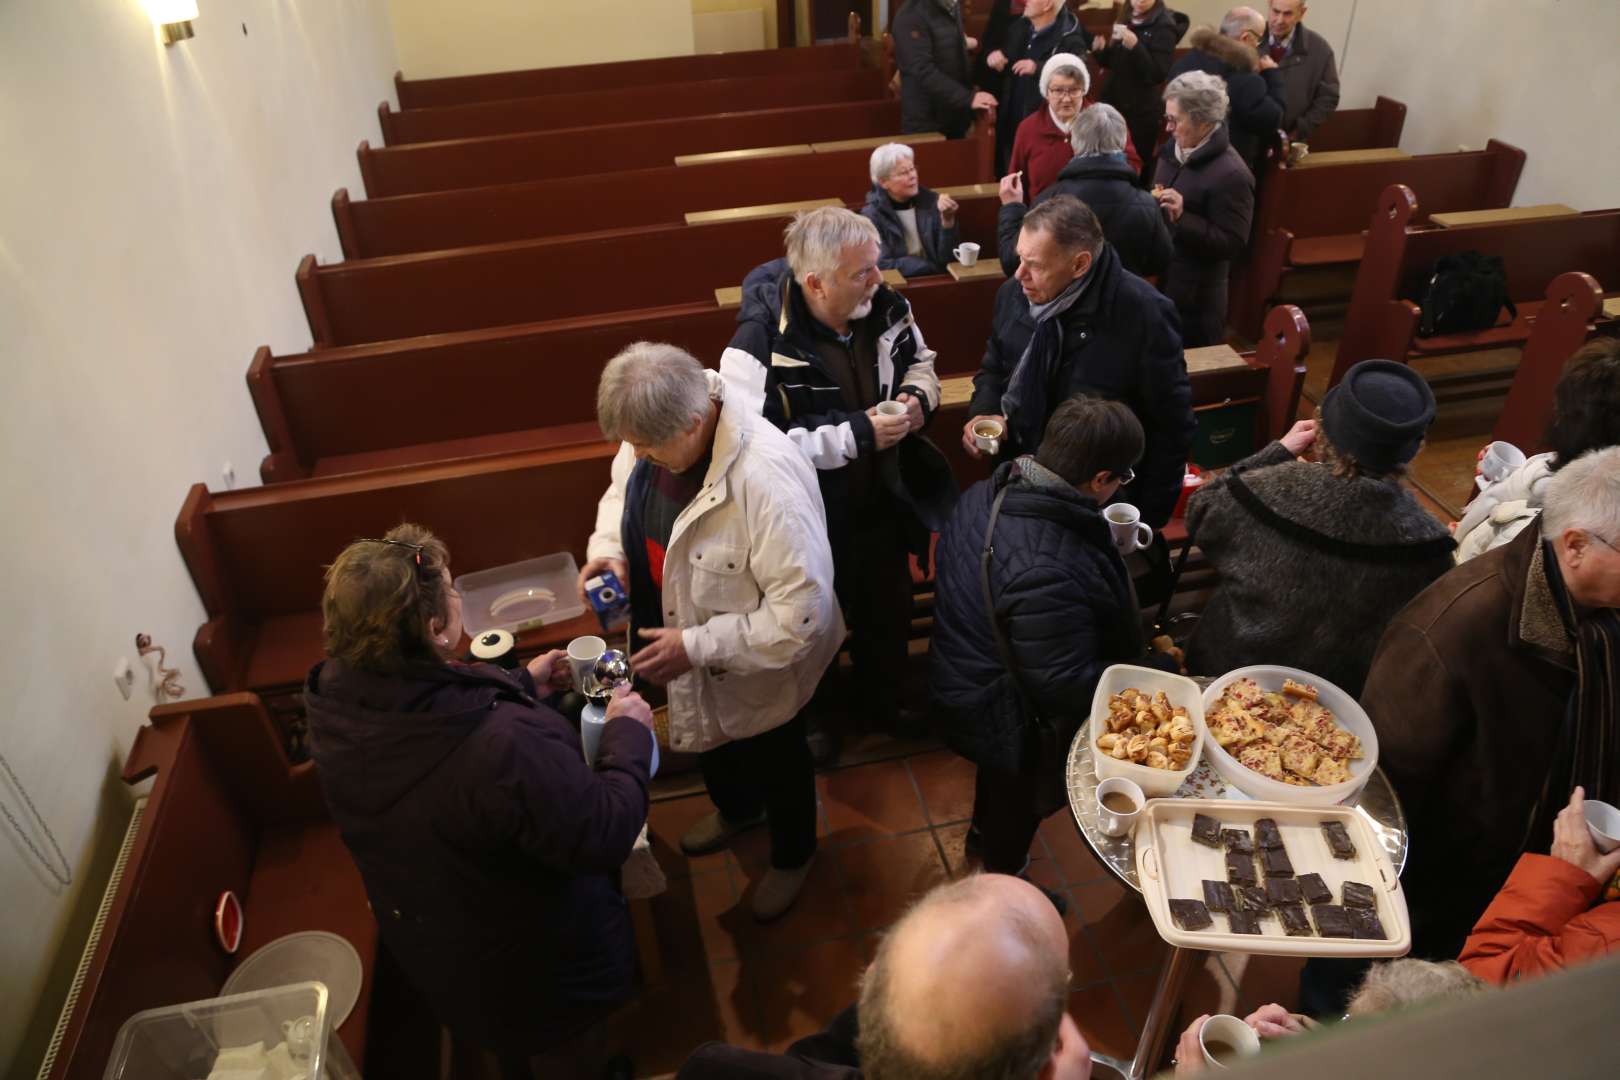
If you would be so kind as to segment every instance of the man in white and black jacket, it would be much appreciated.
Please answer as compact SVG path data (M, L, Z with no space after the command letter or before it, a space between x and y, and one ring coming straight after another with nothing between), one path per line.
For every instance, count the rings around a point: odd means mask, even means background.
M934 370L934 353L925 343L906 299L881 282L879 233L869 220L843 208L822 208L799 215L786 233L787 260L756 269L745 288L738 330L722 357L721 372L728 385L747 395L802 450L817 469L827 513L839 597L849 623L858 702L869 719L891 730L916 726L901 710L899 675L905 664L910 622L911 584L908 553L927 542L908 492L899 479L902 440L925 425L939 404L940 386ZM902 406L886 416L877 406L892 402ZM933 449L913 439L905 451Z

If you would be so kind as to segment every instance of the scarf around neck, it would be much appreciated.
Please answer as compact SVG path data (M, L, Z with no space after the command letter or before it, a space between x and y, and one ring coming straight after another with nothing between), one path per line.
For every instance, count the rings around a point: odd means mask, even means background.
M1030 450L1038 446L1048 414L1048 391L1063 354L1064 332L1060 316L1074 306L1084 294L1096 270L1096 259L1085 274L1071 283L1059 296L1044 304L1030 304L1030 313L1036 325L1029 342L1014 369L1002 397L1002 411L1015 446Z

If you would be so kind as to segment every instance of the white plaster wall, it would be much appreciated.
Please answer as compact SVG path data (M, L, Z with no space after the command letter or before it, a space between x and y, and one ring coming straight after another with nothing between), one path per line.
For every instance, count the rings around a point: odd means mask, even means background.
M121 762L154 697L150 678L141 670L132 702L121 700L110 677L117 657L135 658L133 635L150 632L182 670L188 697L207 694L189 645L204 613L173 541L172 521L194 480L220 487L223 463L234 463L239 484L254 483L265 447L243 379L254 346L306 349L310 337L292 279L300 255L340 256L327 202L336 186L360 187L353 149L361 138L378 139L374 107L389 94L396 59L384 0L202 0L195 38L165 49L139 0L14 0L0 4L0 515L5 600L0 605L0 746L72 863L81 871L108 769ZM29 1066L15 1057L81 884L58 890L0 820L0 1073ZM0 775L0 801L26 821L17 793Z

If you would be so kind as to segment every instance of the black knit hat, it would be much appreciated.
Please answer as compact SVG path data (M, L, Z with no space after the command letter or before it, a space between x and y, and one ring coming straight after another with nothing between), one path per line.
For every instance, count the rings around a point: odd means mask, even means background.
M1425 380L1406 365L1379 358L1354 364L1341 382L1328 391L1323 401L1323 424L1328 441L1372 473L1387 473L1412 460L1437 412L1434 397Z

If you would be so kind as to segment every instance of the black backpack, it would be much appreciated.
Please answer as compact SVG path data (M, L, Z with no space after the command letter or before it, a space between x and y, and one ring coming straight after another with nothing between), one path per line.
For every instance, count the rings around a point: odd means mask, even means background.
M1419 298L1421 317L1418 333L1420 337L1481 331L1494 326L1503 307L1507 308L1511 318L1517 319L1517 309L1508 294L1506 273L1501 258L1470 250L1440 257Z

